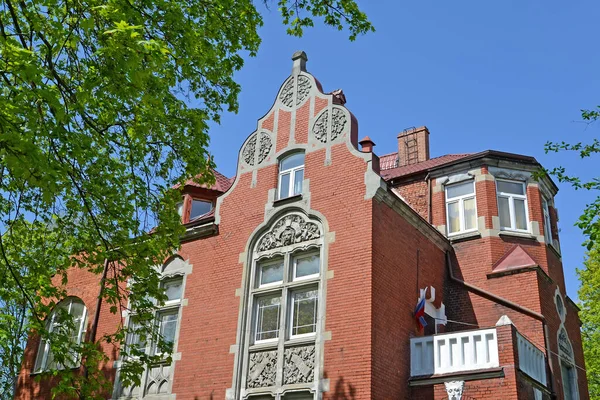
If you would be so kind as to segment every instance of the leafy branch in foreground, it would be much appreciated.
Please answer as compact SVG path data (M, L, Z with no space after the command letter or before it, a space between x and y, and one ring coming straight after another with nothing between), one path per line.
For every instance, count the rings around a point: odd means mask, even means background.
M108 260L102 300L117 315L126 308L134 309L152 340L157 341L162 352L169 353L168 345L154 333L152 319L156 304L164 299L155 267L178 249L182 228L175 208L181 194L173 186L194 175L200 183L212 183L212 164L207 152L209 122L218 122L223 110L237 111L240 88L232 77L243 65L243 54L255 56L261 42L257 32L262 23L262 17L251 0L40 0L36 1L0 0L0 283L0 321L15 318L7 307L23 307L18 315L19 329L2 331L12 351L1 351L3 374L14 375L23 347L23 332L32 332L49 344L54 358L41 376L55 376L54 394L92 398L106 398L107 382L101 369L108 359L99 344L112 344L121 349L128 329L122 326L103 336L77 344L70 336L75 328L68 315L62 315L58 326L47 321L57 303L67 295L69 271L79 268L99 281ZM280 0L278 6L289 33L300 36L304 27L312 26L311 17L300 17L302 11L336 28L349 27L350 39L374 29L353 0ZM123 369L122 380L139 383L139 365ZM85 373L67 369L76 354L82 361ZM139 364L154 361L139 354Z

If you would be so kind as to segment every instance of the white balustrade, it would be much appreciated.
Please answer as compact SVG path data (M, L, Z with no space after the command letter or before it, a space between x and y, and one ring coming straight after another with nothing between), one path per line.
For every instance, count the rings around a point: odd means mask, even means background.
M519 359L519 369L543 385L547 385L546 374L546 361L544 353L536 346L520 334L517 332L518 355Z
M498 348L496 328L466 331L415 338L411 338L411 376L416 376L436 374L443 374L499 367Z

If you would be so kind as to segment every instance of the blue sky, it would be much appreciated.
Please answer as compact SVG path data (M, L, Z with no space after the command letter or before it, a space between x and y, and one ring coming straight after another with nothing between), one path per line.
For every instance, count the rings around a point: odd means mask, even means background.
M265 26L260 31L263 42L257 57L247 58L245 66L235 77L242 86L239 114L224 114L221 124L211 128L211 150L220 171L228 176L235 175L237 155L242 142L256 127L256 122L271 106L281 84L291 71L291 56L295 50L304 50L308 55L307 69L320 80L326 92L342 88L348 100L346 105L359 120L359 137L370 136L376 143L376 154L395 152L397 134L407 127L426 125L431 131L431 157L451 153L474 152L490 149L532 155L546 167L564 165L571 173L590 178L598 167L598 159L583 161L573 154L546 155L543 150L545 141L583 141L600 136L600 123L590 125L581 121L580 109L600 105L600 55L597 51L597 39L600 32L600 3L591 1L562 2L558 1L395 1L360 2L378 31L349 42L347 33L318 25L299 39L287 36L274 4L268 11L259 0L257 5L264 15ZM566 185L559 185L560 191L556 199L560 217L561 240L568 295L576 300L578 284L575 268L581 266L584 256L583 237L579 229L573 226L585 205L593 199L592 193L577 192Z

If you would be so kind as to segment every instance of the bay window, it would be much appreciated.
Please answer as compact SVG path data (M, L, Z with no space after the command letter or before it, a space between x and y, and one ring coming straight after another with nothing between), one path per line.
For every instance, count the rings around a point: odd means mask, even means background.
M302 184L304 177L304 153L294 153L282 159L279 164L278 195L278 199L282 199L294 196L302 193Z
M474 231L477 230L477 221L476 202L474 181L469 181L446 186L445 190L446 194L446 206L448 233L450 235Z
M506 230L512 230L516 231L529 232L528 223L528 217L526 187L524 182L504 180L496 180L498 209L501 229Z

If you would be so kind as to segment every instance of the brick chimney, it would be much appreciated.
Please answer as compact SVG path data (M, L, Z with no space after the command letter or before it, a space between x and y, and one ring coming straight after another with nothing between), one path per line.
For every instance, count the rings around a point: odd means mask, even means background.
M425 161L430 158L429 149L429 132L426 126L422 126L422 127L406 129L397 136L398 142L398 166L403 166Z

